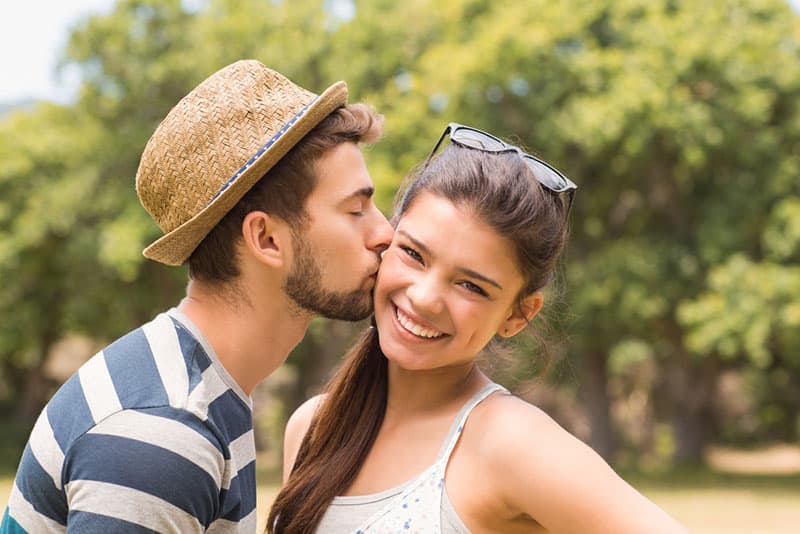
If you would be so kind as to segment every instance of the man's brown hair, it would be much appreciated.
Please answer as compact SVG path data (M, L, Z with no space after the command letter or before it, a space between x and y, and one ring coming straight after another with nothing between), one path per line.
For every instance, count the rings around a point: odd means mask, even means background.
M316 163L326 151L345 142L374 144L382 134L382 116L378 115L372 107L364 104L351 104L339 108L326 117L257 182L208 234L187 260L190 277L195 280L217 284L230 282L239 275L238 261L236 249L241 236L241 228L245 217L252 211L263 211L292 225L299 231L307 221L305 202L317 183Z

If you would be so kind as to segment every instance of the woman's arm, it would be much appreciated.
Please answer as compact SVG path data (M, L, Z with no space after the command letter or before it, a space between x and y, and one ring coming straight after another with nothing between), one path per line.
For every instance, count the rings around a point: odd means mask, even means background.
M486 457L492 464L488 472L495 474L492 481L511 509L529 516L552 533L630 533L667 534L684 533L688 531L665 512L626 482L593 450L561 427L541 410L517 398L511 396L499 399L493 410Z

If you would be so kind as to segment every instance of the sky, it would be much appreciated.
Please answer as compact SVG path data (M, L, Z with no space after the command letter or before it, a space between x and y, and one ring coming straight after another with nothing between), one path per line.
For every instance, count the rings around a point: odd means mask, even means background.
M61 102L69 102L75 96L77 81L67 79L59 80L55 73L60 51L64 50L71 26L88 14L109 12L115 0L1 0L3 5L0 9L0 73L0 104L31 99L46 99Z
M109 12L115 0L2 0L4 6L0 8L0 93L0 104L35 99L46 99L64 103L71 101L76 93L77 80L68 76L58 77L55 71L60 52L65 46L70 27L88 14ZM800 0L788 0L794 7L800 13Z

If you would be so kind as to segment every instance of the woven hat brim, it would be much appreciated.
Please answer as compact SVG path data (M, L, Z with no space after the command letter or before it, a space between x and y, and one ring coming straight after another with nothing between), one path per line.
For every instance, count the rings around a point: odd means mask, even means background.
M299 142L308 133L333 111L347 103L347 85L343 82L337 82L324 91L308 108L300 118L290 127L226 189L207 206L192 218L154 242L142 251L145 257L169 265L177 266L183 264L216 224L227 214L253 185Z

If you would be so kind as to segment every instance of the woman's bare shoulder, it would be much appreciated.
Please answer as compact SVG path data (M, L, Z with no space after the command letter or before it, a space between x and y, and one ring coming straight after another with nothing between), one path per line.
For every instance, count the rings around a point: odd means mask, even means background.
M316 412L325 397L324 395L316 395L303 403L294 411L288 420L285 428L284 441L284 469L283 467L284 481L288 477L294 464L298 452L303 439L309 428Z
M480 411L476 408L475 430L479 436L482 458L486 467L484 479L510 508L531 517L551 531L644 532L684 533L685 529L658 507L620 478L608 464L586 444L559 425L554 419L537 407L511 395L492 395ZM602 529L597 523L599 519L603 524Z
M473 432L479 436L480 455L491 472L502 473L514 472L527 478L526 483L548 483L554 463L597 461L596 454L584 443L566 430L542 409L516 396L507 394L494 394L475 409L474 418L470 417ZM535 476L538 480L530 479Z
M310 398L304 402L295 410L287 421L286 430L287 434L299 434L300 439L304 436L319 406L325 398L324 393Z
M571 435L543 410L536 406L512 394L496 394L489 397L475 409L475 427L479 426L482 433L488 439L487 444L507 444L525 440L531 435L535 434L541 438L558 440L563 439Z

